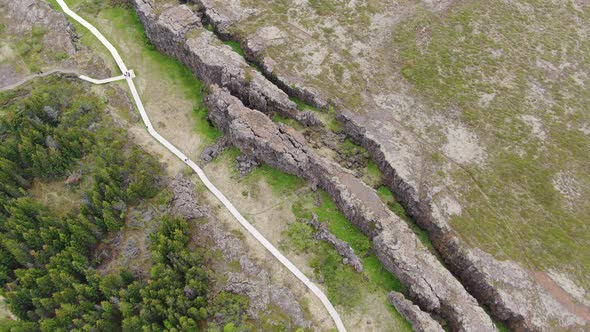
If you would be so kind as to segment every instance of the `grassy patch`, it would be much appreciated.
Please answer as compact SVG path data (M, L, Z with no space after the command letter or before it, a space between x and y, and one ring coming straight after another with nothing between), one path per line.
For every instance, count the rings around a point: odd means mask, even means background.
M295 120L294 119L279 115L280 114L277 114L273 115L272 119L275 123L279 123L287 125L299 131L304 130L304 128L300 123Z
M371 291L380 290L386 292L394 290L399 291L403 291L402 285L397 278L386 270L377 258L372 251L370 240L338 210L325 191L318 190L320 205L315 207L315 193L309 192L304 195L300 195L298 200L294 202L292 208L293 212L298 218L307 219L311 218L312 212L316 214L321 222L327 223L330 232L340 239L348 243L354 250L356 255L361 258L365 267L365 273L372 285ZM305 228L300 225L295 228ZM310 243L307 248L313 247ZM301 248L302 244L297 247Z
M286 248L311 255L310 265L314 270L316 279L323 281L327 289L328 296L333 303L338 304L350 309L361 302L367 294L377 292L384 297L392 290L400 291L404 290L399 280L385 269L372 251L370 240L339 211L326 192L322 190L318 190L320 205L315 206L316 193L304 187L308 184L301 179L265 165L263 165L245 177L243 181L257 182L264 181L268 183L275 194L290 198L292 212L296 218L305 219L310 219L313 212L317 214L321 222L327 223L330 231L338 238L349 243L363 262L366 270L360 274L356 272L349 266L342 263L342 258L333 247L323 242L316 242L313 238L314 229L305 223L296 222L289 225L285 234L288 239ZM408 324L395 310L391 308L392 314L397 323L396 328L402 331L411 330Z
M100 6L96 15L92 15L95 7L92 1L67 1L74 8L79 7L85 19L94 24L98 24L96 18L108 21L112 26L106 27L113 31L107 32L109 38L125 59L129 67L135 68L138 75L147 76L153 81L162 84L174 91L174 95L162 96L158 94L159 89L152 89L156 94L144 94L145 104L160 102L161 98L176 99L180 101L187 101L191 103L193 108L193 120L195 124L195 130L206 144L212 142L222 134L208 120L208 111L203 102L203 97L207 93L203 83L196 79L192 72L178 60L163 54L156 50L147 37L138 16L134 10L125 6L112 6L108 5ZM98 40L84 28L77 25L77 32L81 33L83 42L89 45L96 45ZM110 54L105 54L105 59L111 59Z
M223 42L226 45L230 46L234 52L238 53L240 56L245 57L245 53L239 42L235 41L228 40Z
M590 12L578 9L572 3L529 0L522 7L510 2L491 2L478 0L463 3L441 16L425 10L419 11L395 30L391 47L401 50L392 60L404 76L434 109L453 109L461 111L462 119L480 138L487 151L489 160L485 168L469 167L467 175L463 171L453 174L455 182L465 184L460 195L465 207L462 215L454 218L453 225L468 242L493 254L498 258L516 260L533 269L559 268L568 271L586 286L590 288L590 256L575 253L590 252L590 229L586 226L590 210L590 202L583 198L573 204L553 186L557 174L564 172L574 180L570 188L577 188L580 197L590 197L590 139L581 130L580 123L590 123L590 97L587 92L588 80L580 80L578 76L590 63L590 40L578 36L590 23ZM523 116L535 118L543 135L535 134L530 122L523 120Z
M294 102L297 106L298 110L303 111L311 111L318 112L320 111L316 108L308 104L302 100L298 98L290 96L289 99Z
M81 197L79 192L75 192L66 186L65 182L62 180L51 182L43 182L38 180L33 182L32 186L29 190L30 195L38 201L51 208L54 213L61 217L65 217L67 213L75 210L79 205L80 199Z
M296 176L288 174L277 169L271 167L265 164L264 164L259 167L253 170L248 178L250 179L254 179L262 177L266 180L271 187L274 193L278 195L290 194L292 192L305 186L306 182Z
M364 171L362 180L368 185L374 188L378 187L379 186L383 183L383 175L382 173L376 164L370 159L369 159L366 166Z
M12 40L16 53L27 66L30 71L35 73L41 71L43 64L42 52L43 48L43 38L46 33L45 28L39 25L34 25L31 30L30 34L27 36L18 36L18 38Z

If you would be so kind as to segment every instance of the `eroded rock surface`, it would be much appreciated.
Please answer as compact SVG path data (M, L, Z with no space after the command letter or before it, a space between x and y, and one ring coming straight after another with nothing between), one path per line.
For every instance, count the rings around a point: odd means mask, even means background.
M241 270L240 272L229 272L227 275L228 278L224 288L227 291L248 296L250 298L248 314L255 318L259 317L260 313L268 310L268 306L272 304L276 306L289 316L296 327L311 328L312 324L310 321L306 320L300 305L297 301L297 297L287 288L273 283L267 270L262 268L247 255L247 251L242 240L223 230L213 216L208 216L208 223L198 225L199 233L204 237L212 241L213 245L211 250L220 250L225 260L229 262L233 261L238 262Z
M345 133L368 149L372 157L383 173L387 184L422 228L428 231L432 241L450 269L480 302L490 307L492 314L515 329L551 331L556 323L563 329L582 329L587 320L566 307L530 276L524 267L515 263L499 261L479 250L472 249L455 233L450 223L452 218L463 214L468 202L461 201L461 193L477 187L478 183L469 179L463 183L452 182L450 174L461 174L468 179L470 174L464 171L465 166L483 166L488 158L486 148L479 143L477 135L469 131L457 119L456 111L450 112L448 117L433 116L419 100L408 97L410 93L395 74L381 82L388 82L370 92L362 106L367 108L367 112L348 111L337 93L329 93L318 88L321 82L307 79L321 74L322 59L336 63L347 63L350 58L342 58L338 51L330 50L299 25L288 22L279 26L265 24L241 37L247 59L258 63L268 78L284 91L321 108L327 107L329 100L338 105L339 119L345 123ZM207 20L215 25L215 29L226 38L232 37L229 27L259 13L236 1L192 0L200 5ZM299 46L304 54L305 70L275 70L286 57L276 51L273 59L267 50L274 48L281 49L284 45ZM309 163L307 152L300 151L286 162L277 162L274 166L282 169L280 163L295 174L319 181L313 174L306 174L308 166L293 167L292 161L302 165ZM247 105L265 112L272 110L268 103L252 103L248 94L235 93L236 88L221 84ZM375 71L383 67L371 65L369 59L354 67L368 79L360 81L362 85L371 78L379 76ZM370 28L385 33L388 25L398 19L388 20L387 14L376 14ZM387 246L398 248L385 232L376 242L387 251ZM362 53L373 55L362 43L357 42L352 45L353 57ZM281 127L274 137L283 139L288 129ZM368 35L367 40L379 44L382 38L377 33L375 39ZM442 160L433 161L431 157L440 153L447 155ZM507 283L506 275L514 275L517 282ZM341 31L336 30L336 37L340 43L344 42ZM424 301L434 308L438 306L437 301ZM365 233L377 235L370 227L365 227ZM400 87L395 93L383 87ZM323 185L330 189L335 187L327 180ZM352 78L354 73L345 70L345 77ZM236 79L237 84L247 86L245 80ZM437 172L441 170L446 174L442 181ZM329 25L320 28L330 30L338 26ZM392 4L390 13L400 13ZM143 20L148 29L150 24ZM438 5L430 8L440 9ZM435 133L428 132L434 128Z
M407 225L382 204L375 191L365 185L351 174L337 165L326 162L320 159L310 150L305 139L297 132L291 128L281 124L277 125L262 113L248 108L226 90L214 86L206 100L210 113L210 119L229 136L235 146L243 152L274 167L309 180L326 190L348 219L354 223L367 235L371 237L376 254L388 270L393 273L405 284L414 300L425 310L439 314L456 330L475 331L495 331L495 326L485 312L460 284L421 243Z
M76 51L72 39L72 29L63 15L53 10L45 1L37 0L25 0L21 1L3 1L0 5L0 22L7 21L11 24L2 24L0 48L0 86L8 86L17 82L24 77L33 69L40 71L52 66L59 65L66 68L72 66L72 62L64 59L73 56ZM35 51L26 48L27 43L32 39L33 29L35 29L36 38L46 52L38 55L39 58L32 59L35 55ZM61 57L52 57L51 54L57 54Z
M177 175L173 180L170 185L173 194L172 207L172 213L183 217L188 220L200 218L204 216L194 195L195 189L192 183L181 175Z
M419 332L440 332L444 331L441 325L428 314L423 311L417 306L405 298L403 294L396 292L391 292L388 296L389 301L397 310L404 317L412 324L414 331Z
M556 321L562 329L583 330L586 323L585 319L574 313L554 298L542 287L538 284L520 264L509 261L500 261L479 249L469 248L453 231L448 221L452 204L443 200L432 201L433 192L424 187L425 193L419 195L417 190L419 181L410 171L408 160L402 161L394 158L379 144L378 131L367 131L359 116L345 110L340 116L344 122L347 133L369 150L375 162L383 172L385 181L405 207L408 214L412 216L423 229L427 230L434 245L452 271L478 300L488 306L497 318L507 323L511 328L527 331L552 331L552 326ZM417 144L410 140L411 135L406 131L400 130L395 149L402 150ZM400 165L405 162L405 166Z
M239 172L241 176L244 176L251 172L254 168L258 167L260 164L258 161L253 158L252 158L247 155L242 154L235 158L235 166L236 168Z
M299 115L296 104L281 90L265 78L261 73L250 67L248 63L228 46L223 44L213 33L203 28L201 22L200 14L192 10L186 5L170 5L157 9L162 12L158 17L156 13L154 0L132 0L134 5L151 41L160 50L180 60L186 65L202 80L208 84L215 84L226 88L234 95L238 97L251 107L271 113L275 112L283 116L297 120ZM304 119L309 122L307 114Z
M217 140L212 144L206 147L200 155L200 159L205 162L210 162L215 158L222 152L231 145L227 137L223 136Z

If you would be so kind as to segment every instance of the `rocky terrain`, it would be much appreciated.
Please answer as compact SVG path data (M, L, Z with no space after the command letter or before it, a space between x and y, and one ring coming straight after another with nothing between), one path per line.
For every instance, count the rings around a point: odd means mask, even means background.
M272 282L269 272L249 257L247 248L242 240L223 229L209 207L199 205L195 195L195 187L190 181L178 175L170 184L174 195L172 203L173 211L186 218L193 219L205 217L206 221L198 224L195 239L196 243L208 244L212 250L219 250L223 258L216 265L223 265L229 262L239 262L239 271L227 272L227 280L222 287L223 290L247 296L250 300L249 315L256 319L260 318L261 314L267 312L270 305L276 306L290 318L295 327L312 328L312 323L305 318L303 311L294 294L287 288Z
M398 311L411 322L412 326L416 332L437 332L444 331L440 324L431 317L420 310L421 309L409 301L402 294L395 292L391 292L389 295L389 300L391 304L395 306Z
M134 0L134 4L149 37L158 48L180 59L203 81L220 86L208 99L212 109L222 109L220 115L211 110L211 117L243 152L274 167L310 180L325 189L348 217L373 239L375 250L395 275L410 285L411 298L424 310L440 314L455 328L474 326L493 328L487 316L470 295L490 309L493 316L515 330L581 330L590 318L588 308L572 294L571 289L544 274L549 268L568 272L571 285L587 285L587 274L572 271L570 266L560 264L556 244L539 248L551 263L544 267L538 260L530 261L529 248L518 250L528 240L541 244L544 239L513 223L541 202L538 198L519 202L522 213L515 219L511 201L498 210L505 198L512 198L515 192L536 194L526 182L526 177L514 180L517 187L490 185L500 169L518 171L504 152L495 150L499 143L457 113L416 94L407 81L413 81L411 66L402 79L397 66L383 65L384 57L368 50L384 51L380 45L399 21L417 13L427 17L452 8L451 2L425 2L423 7L411 8L404 4L383 2L350 4L357 10L338 9L331 1L314 1L297 8L253 1L193 1L197 8L164 1ZM316 158L299 133L285 126L275 126L269 119L239 111L235 101L226 101L231 93L246 106L270 115L276 113L301 121L302 117L288 100L287 95L301 99L325 111L333 104L346 135L366 148L383 174L384 181L407 211L427 233L447 265L439 270L454 281L442 286L421 282L418 271L406 272L399 261L416 254L400 245L403 232L389 232L390 224L405 224L401 220L386 222L392 213L384 214L376 195L346 171ZM571 130L584 131L584 120L568 129L580 144L573 157L575 165L569 172L581 172L579 151L588 151L588 140ZM573 192L570 197L583 197L588 188L585 175L575 181L563 180L559 192ZM239 40L247 59L261 67L261 75L227 46L222 45L217 38ZM575 201L565 220L573 224L588 217L586 204ZM341 196L342 189L359 191L363 207L357 211ZM534 219L544 226L563 212L555 210L547 211L546 217L524 218L525 223ZM567 235L582 246L587 233L568 231ZM525 120L531 117L517 115L540 133L542 124ZM503 252L496 247L508 238L514 242ZM478 243L488 236L499 240L479 248ZM334 40L353 46L349 51L335 45ZM202 27L203 22L212 25L217 36ZM483 109L494 97L480 98ZM498 230L497 234L479 234L483 229ZM363 216L361 211L374 209L372 217ZM440 264L428 255L428 266ZM359 22L367 24L364 28L354 28ZM578 26L586 17L578 14ZM539 150L554 148L545 143ZM471 309L455 311L459 305ZM573 9L581 13L584 4ZM322 24L309 25L312 19ZM478 222L486 227L477 230ZM422 295L434 292L436 297ZM466 27L457 25L458 32ZM400 45L406 41L394 39ZM546 188L546 178L540 182Z
M278 329L285 326L294 330L300 328L315 330L320 329L304 309L300 300L301 294L297 294L279 278L273 277L267 265L257 262L244 241L241 233L232 233L223 227L214 209L196 198L197 189L190 181L180 175L170 180L169 187L172 196L168 205L152 206L151 202L136 208L129 208L125 227L99 245L93 253L93 259L102 262L96 269L104 275L128 267L139 279L148 280L151 264L150 249L150 237L159 227L157 220L165 214L170 213L199 224L196 228L201 236L195 236L192 243L198 246L207 243L213 251L217 250L222 254L216 258L214 272L220 276L215 284L216 292L226 292L243 295L249 299L250 306L247 315L255 322ZM29 77L33 81L38 74L52 75L62 72L72 75L81 73L98 78L103 78L112 75L100 56L80 40L83 29L76 30L63 14L53 9L49 3L41 0L30 1L0 2L0 88L22 82ZM127 96L117 86L105 88L103 99L109 102L112 111L123 104L122 110L133 109ZM117 126L131 126L135 117L126 118L125 111L120 114L111 114ZM75 171L65 182L66 186L77 187L85 174ZM49 136L42 142L52 149L59 149L54 138ZM54 118L57 111L47 107L47 117ZM227 146L220 144L210 157L214 156ZM2 300L0 307L4 324L5 308ZM7 310L6 316L14 320L18 319ZM82 195L82 202L88 202L89 198ZM239 263L237 267L229 264L234 261ZM49 200L49 206L57 203ZM124 119L118 118L123 113ZM224 279L226 272L229 279Z
M303 221L305 222L313 227L316 231L313 237L317 240L326 242L334 246L336 250L343 258L343 263L351 266L358 272L363 272L363 267L361 259L355 254L353 249L344 241L338 239L334 234L330 233L328 229L327 224L319 222L317 214L312 214L313 218L308 221Z
M326 162L312 152L303 136L291 128L283 125L277 125L261 112L246 107L226 90L213 86L210 94L206 98L210 113L211 120L224 131L241 151L271 166L307 179L326 190L348 218L373 239L373 246L377 255L387 268L405 283L411 296L424 310L440 315L456 330L495 330L493 323L485 312L460 284L421 243L407 225L389 210L379 200L375 191L365 185L351 174L337 165Z

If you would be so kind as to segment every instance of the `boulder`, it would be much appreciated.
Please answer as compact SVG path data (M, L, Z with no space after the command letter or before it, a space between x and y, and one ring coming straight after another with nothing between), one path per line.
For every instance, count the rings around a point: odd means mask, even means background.
M195 188L192 182L189 181L179 174L173 180L170 185L173 194L172 207L172 213L183 217L187 219L197 219L203 217L204 215L199 206L195 194Z

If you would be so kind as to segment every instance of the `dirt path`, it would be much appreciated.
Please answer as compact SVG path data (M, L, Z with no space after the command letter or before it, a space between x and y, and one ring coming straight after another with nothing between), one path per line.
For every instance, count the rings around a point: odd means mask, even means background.
M544 289L547 292L556 300L572 313L590 323L590 308L572 299L570 295L555 282L544 272L531 272L530 274Z
M32 80L37 78L49 76L55 74L67 74L79 76L79 72L75 69L69 69L57 68L45 72L41 72L36 74L29 75L23 78L19 81L12 84L0 87L0 91L5 91L14 89Z

